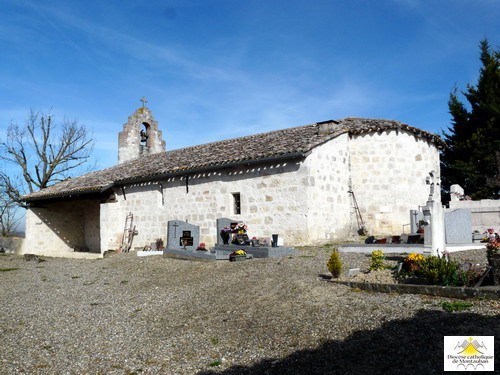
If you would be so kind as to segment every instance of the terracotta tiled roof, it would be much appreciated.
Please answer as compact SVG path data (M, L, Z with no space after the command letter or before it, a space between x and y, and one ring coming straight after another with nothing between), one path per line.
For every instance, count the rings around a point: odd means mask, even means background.
M146 181L181 174L218 169L233 165L257 162L268 159L281 158L303 157L315 147L346 132L357 134L395 129L405 130L427 139L442 147L442 140L435 135L396 121L375 119L348 118L343 120L336 121L332 120L319 123L231 139L200 145L154 154L131 160L115 166L61 182L23 197L28 201L66 197L103 191L115 185L136 181Z

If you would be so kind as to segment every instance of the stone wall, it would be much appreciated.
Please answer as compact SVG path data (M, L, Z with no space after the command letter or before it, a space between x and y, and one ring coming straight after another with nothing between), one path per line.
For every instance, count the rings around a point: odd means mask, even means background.
M101 219L102 251L119 247L126 217L130 211L134 216L137 233L133 243L133 248L141 248L161 237L166 242L168 220L181 220L200 226L200 239L211 247L216 241L216 218L229 217L249 224L249 236L268 236L277 233L284 239L284 244L292 246L316 244L344 238L356 233L357 225L352 197L349 191L350 181L369 233L374 234L401 234L404 224L409 224L409 210L425 203L430 191L425 179L429 171L438 168L438 153L436 148L423 139L415 137L412 133L389 131L379 134L362 135L351 138L345 134L315 148L305 160L257 164L211 172L172 177L166 180L125 186L123 190L116 188L116 202L101 204ZM241 213L234 212L234 194L240 195Z
M466 209L471 212L472 220L472 231L478 231L481 233L485 232L487 228L493 228L500 232L500 200L484 199L486 200L472 201L468 200L458 201L449 201L449 210L461 208Z
M429 194L429 188L425 180L431 170L439 171L439 152L434 145L412 133L401 131L392 130L378 133L372 133L353 136L349 145L352 176L352 188L359 206L364 221L370 234L381 235L402 233L404 224L409 224L409 210L425 204Z
M200 227L200 240L210 247L216 242L216 218L227 217L249 224L249 237L279 235L287 246L318 244L348 237L358 230L350 189L351 185L369 233L377 235L401 234L404 224L409 224L409 210L425 204L430 190L425 181L429 171L439 169L439 155L435 146L411 133L393 130L379 133L350 136L345 134L314 148L306 158L246 165L210 172L177 176L159 181L131 184L114 187L114 198L102 204L97 200L74 200L30 208L27 213L27 236L23 252L67 256L77 249L85 248L102 253L107 250L118 249L121 243L127 214L133 214L133 225L137 232L131 248L140 249L161 237L166 244L168 220L183 220ZM235 195L240 199L240 212L235 211Z
M101 236L101 252L112 249L117 250L122 241L127 215L132 213L132 226L135 226L137 233L133 240L132 247L143 247L161 237L166 241L166 231L168 218L165 214L165 209L162 204L160 183L156 182L148 182L139 184L125 185L123 189L115 188L116 202L110 202L101 204L101 214L100 218Z
M307 187L307 212L309 243L322 243L338 239L344 239L356 232L354 211L349 190L350 169L349 162L348 145L349 139L348 135L344 134L314 149L307 158L305 163L308 173L308 177L304 183Z
M200 226L200 240L210 246L216 242L216 218L229 217L248 223L250 236L269 236L274 233L280 234L287 244L302 244L307 242L307 214L306 173L300 161L288 161L227 169L221 171L189 175L186 184L186 176L177 176L158 182L125 186L125 196L119 188L116 192L117 202L103 204L101 208L101 224L103 240L103 250L115 248L119 244L126 214L132 211L138 234L134 239L133 247L143 247L158 238L166 240L168 220L181 220ZM241 202L241 211L238 215L234 210L234 194L239 194Z
M99 216L99 202L95 200L57 202L37 207L30 207L26 212L26 237L20 250L22 254L29 253L50 256L72 256L77 251L100 253Z

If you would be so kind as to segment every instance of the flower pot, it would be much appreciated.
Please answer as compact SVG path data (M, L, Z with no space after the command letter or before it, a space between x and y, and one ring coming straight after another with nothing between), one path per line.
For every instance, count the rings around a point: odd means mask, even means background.
M496 286L500 285L500 254L496 254L490 257L490 264L492 267L493 277L493 281Z
M224 245L228 245L229 243L229 239L230 237L228 233L221 233L221 237Z
M230 255L229 260L231 262L242 261L246 260L246 255Z

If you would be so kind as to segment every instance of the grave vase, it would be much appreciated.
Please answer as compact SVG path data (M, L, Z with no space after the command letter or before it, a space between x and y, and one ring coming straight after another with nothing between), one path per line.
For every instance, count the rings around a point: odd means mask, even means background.
M230 255L229 260L231 262L242 261L246 260L246 255Z
M221 237L224 245L228 245L229 243L229 233L227 233L223 232L222 234L221 232Z
M278 247L278 236L280 235L276 234L273 234L272 237L272 247Z

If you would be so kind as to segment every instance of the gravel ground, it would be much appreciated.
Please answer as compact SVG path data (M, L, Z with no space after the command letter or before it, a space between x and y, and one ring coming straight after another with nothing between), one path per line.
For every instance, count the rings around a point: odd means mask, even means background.
M255 259L242 262L198 262L166 259L156 256L140 258L130 253L97 260L81 260L48 258L43 262L27 261L16 255L0 254L0 374L368 374L441 374L443 369L443 335L496 335L496 346L500 347L499 300L468 300L473 305L464 312L445 313L440 303L447 299L424 296L361 292L343 285L326 282L320 275L327 275L326 262L331 250L321 248L299 249L299 256L276 259ZM345 267L368 269L369 259L365 254L340 254ZM470 251L461 255L481 262L485 254Z

